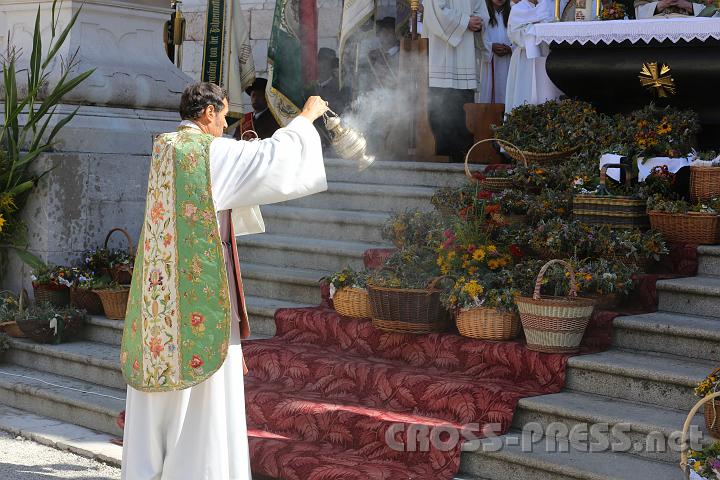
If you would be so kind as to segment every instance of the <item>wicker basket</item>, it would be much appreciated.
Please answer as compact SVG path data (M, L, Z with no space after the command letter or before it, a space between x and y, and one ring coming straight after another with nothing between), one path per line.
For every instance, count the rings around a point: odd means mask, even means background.
M357 318L372 318L369 295L366 289L345 287L338 290L333 297L333 304L336 311L343 316Z
M576 219L584 223L591 224L606 225L612 228L637 228L646 229L650 226L646 209L646 201L628 196L620 196L605 194L582 194L573 196L573 214ZM628 169L625 164L606 164L601 168L599 190L608 193L605 187L606 181L606 173L608 168L617 168ZM631 180L629 174L626 177L626 185L630 184Z
M520 150L519 148L512 146L504 146L506 153L512 158L517 161L523 160L527 162L540 164L549 162L554 160L566 158L579 151L581 147L577 146L564 151L544 153L533 152Z
M16 321L18 326L25 336L40 343L60 343L72 339L79 333L85 322L85 314L80 315L68 315L64 316L62 322L58 322L57 330L50 326L49 320L45 319L32 319L20 318Z
M120 320L124 320L129 296L129 288L122 288L118 289L108 289L92 290L100 297L105 315L109 319Z
M70 290L70 303L73 307L86 310L89 315L103 315L103 305L101 300L97 293L89 289L73 286Z
M708 244L716 244L720 239L719 233L720 221L720 216L715 215L691 212L684 214L679 213L675 214L655 211L650 211L649 214L651 228L658 231L664 236L666 241L677 243L699 244L703 245Z
M425 289L408 289L392 288L369 285L368 290L370 301L372 317L372 324L380 330L408 333L420 333L443 332L449 329L451 322L451 314L440 302L440 290L435 289L437 278Z
M681 445L681 454L680 467L684 472L687 480L689 477L690 473L688 466L688 451L690 442L688 440L688 435L689 429L695 416L704 405L709 402L713 402L720 397L720 391L706 396L698 401L689 412L684 423L682 433L680 445ZM706 405L705 410L710 409Z
M704 412L705 424L708 431L715 439L720 439L720 400L712 399L704 408Z
M114 281L122 285L127 285L131 283L133 270L133 265L117 265L107 269L107 273L112 279ZM110 237L115 232L121 232L126 237L128 244L128 252L131 262L134 257L135 253L132 240L128 232L124 229L116 227L110 230L106 236L104 244L104 248L107 250Z
M465 158L465 171L466 175L470 181L474 181L479 183L482 189L492 192L501 192L506 189L512 188L513 184L512 179L505 177L492 178L492 177L479 180L470 172L469 163L470 154L474 148L484 143L494 141L502 144L507 148L515 146L510 143L496 138L489 138L477 142L467 151ZM522 155L518 161L522 160L525 166L527 166L527 161Z
M14 338L25 338L25 335L19 327L16 321L9 321L0 323L0 332Z
M551 353L570 353L577 352L594 307L594 301L590 299L578 298L574 270L571 265L564 261L555 259L548 262L541 269L537 277L533 297L517 297L516 301L527 341L527 345L530 350ZM542 280L547 269L554 263L558 263L564 266L570 275L570 291L568 297L541 297L540 292Z
M708 200L715 197L720 197L720 168L711 166L693 166L690 167L690 195L693 202Z
M57 307L64 307L69 305L70 299L69 287L63 285L49 284L38 284L32 281L33 292L36 303L42 303L44 302L49 303Z
M459 333L463 336L476 339L502 341L513 339L519 334L519 317L517 313L497 310L498 309L483 307L477 307L458 311L456 318L456 323Z

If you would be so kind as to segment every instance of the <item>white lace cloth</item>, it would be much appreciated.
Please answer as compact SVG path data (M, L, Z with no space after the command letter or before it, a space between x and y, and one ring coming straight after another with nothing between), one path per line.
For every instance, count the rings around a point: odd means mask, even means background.
M537 45L563 42L572 43L577 42L583 45L587 43L597 44L601 42L607 44L629 40L633 43L643 41L647 44L652 40L677 42L681 40L689 41L694 40L720 39L720 18L705 18L690 17L686 18L657 18L637 20L596 21L578 22L564 22L544 23L533 25Z

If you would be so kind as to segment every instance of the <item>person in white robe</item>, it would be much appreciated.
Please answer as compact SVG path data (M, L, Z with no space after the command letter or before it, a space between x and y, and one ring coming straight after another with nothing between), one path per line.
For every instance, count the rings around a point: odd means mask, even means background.
M698 3L685 0L663 0L655 1L637 0L635 3L635 15L636 19L658 18L681 18L691 16L697 16L707 6L703 3Z
M507 34L507 24L511 7L510 0L487 0L486 4L490 15L488 23L483 32L484 49L481 64L481 70L478 94L478 103L504 103L507 79L512 51L511 42Z
M534 24L552 21L554 17L554 3L550 0L521 0L512 6L508 24L508 35L514 46L509 69L506 89L505 106L506 114L519 105L527 104L539 104L549 100L558 98L563 94L552 82L546 72L545 67L547 52L547 47L538 46L535 42L535 38L531 31Z
M429 42L429 97L430 124L434 134L439 155L449 155L452 160L462 160L464 153L472 144L473 137L467 129L463 104L474 103L474 98L478 83L477 60L484 46L482 39L482 29L489 19L485 0L426 0L424 3L423 26Z
M233 321L229 350L224 364L208 379L197 385L178 391L146 393L129 387L127 392L122 465L122 480L251 480L245 409L243 363L238 322ZM235 235L264 232L264 225L258 205L283 201L323 191L327 188L320 138L312 123L327 110L327 103L318 97L311 97L300 115L287 126L276 131L272 138L250 142L221 137L227 105L226 99L220 130L209 128L206 121L183 121L180 126L216 135L210 146L210 173L214 206L219 215L231 211Z

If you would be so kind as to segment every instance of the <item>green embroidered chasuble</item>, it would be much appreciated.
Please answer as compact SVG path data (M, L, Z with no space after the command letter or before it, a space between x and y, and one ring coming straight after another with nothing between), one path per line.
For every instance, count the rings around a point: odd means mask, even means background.
M210 377L223 363L227 354L230 336L231 312L226 269L211 189L209 147L214 137L186 128L177 132L159 135L154 142L149 176L145 216L140 237L125 320L121 352L122 372L129 385L138 390L149 392L173 391L191 387Z

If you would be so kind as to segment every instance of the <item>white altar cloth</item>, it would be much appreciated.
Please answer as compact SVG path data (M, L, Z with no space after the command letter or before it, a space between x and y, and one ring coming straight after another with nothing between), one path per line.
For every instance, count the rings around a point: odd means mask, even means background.
M552 43L579 43L583 45L589 43L595 44L602 43L608 44L617 42L628 41L635 44L641 41L648 43L652 40L662 41L669 40L675 43L681 40L690 41L695 40L720 39L720 18L707 18L690 17L686 18L656 18L636 20L625 20L541 23L533 26L536 45L548 45Z

